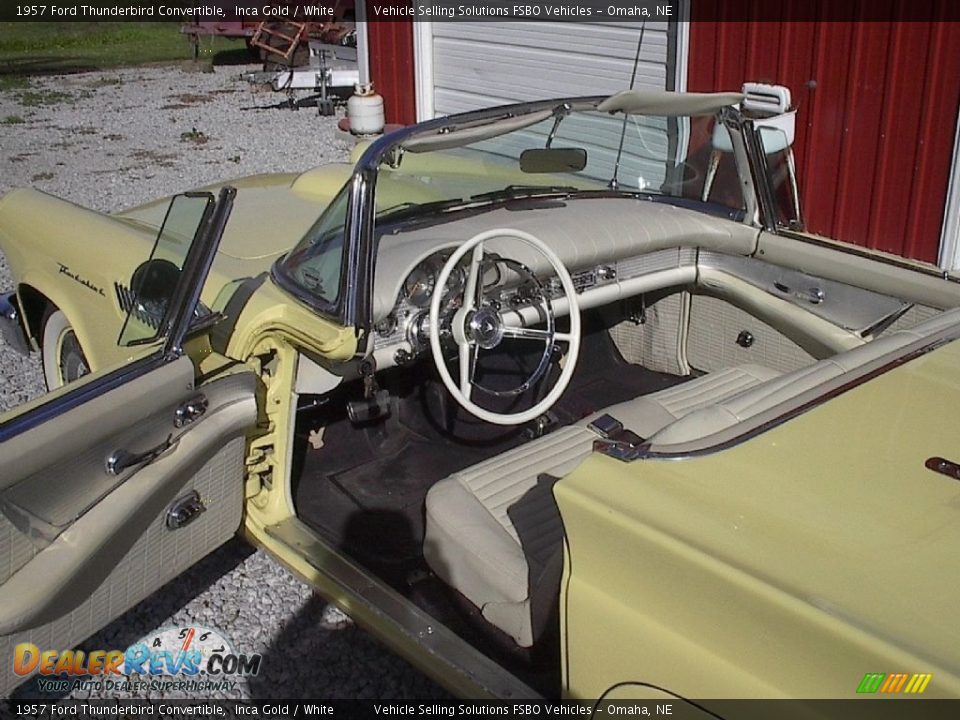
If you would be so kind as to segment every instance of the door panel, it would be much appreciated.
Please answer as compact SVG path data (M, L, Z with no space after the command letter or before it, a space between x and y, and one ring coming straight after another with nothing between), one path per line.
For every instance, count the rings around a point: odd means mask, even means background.
M5 695L27 677L16 676L11 659L16 644L30 642L45 650L65 651L122 613L230 538L240 526L247 436L257 421L256 375L240 366L197 384L197 367L184 350L186 337L207 331L221 316L197 311L200 292L230 212L235 191L225 187L216 204L207 193L179 196L172 201L164 227L190 210L186 229L178 235L179 264L157 288L135 277L161 261L154 257L135 271L132 286L137 288L131 308L153 313L155 333L131 344L132 359L123 367L100 370L0 420L0 659L0 694ZM153 254L161 249L162 229Z
M137 449L156 444L172 437L172 446L154 461L114 477L105 469L105 459L124 443L113 434L97 439L66 469L62 461L28 477L0 494L0 510L38 551L0 586L0 636L26 630L54 619L78 606L103 580L155 517L165 514L168 504L185 493L185 484L222 446L241 439L256 419L253 374L245 373L214 382L200 393L210 403L202 418L185 428L174 428L174 408L168 403L160 417L154 415L141 423L146 429ZM150 375L140 385L125 385L106 396L138 394L120 407L130 417L137 431L141 425L136 419L146 398L158 405L165 392L180 396L193 382L163 390L154 387ZM233 487L239 500L243 468L234 477L220 476L221 481ZM70 414L47 423L54 427L74 421ZM174 363L184 363L193 371L188 357ZM217 545L226 538L216 531ZM194 525L208 519L202 513ZM56 491L59 484L70 491ZM226 528L227 536L238 528Z
M197 490L207 509L196 521L174 532L166 528L166 505L141 528L142 535L111 570L106 579L75 608L53 620L28 630L0 637L0 695L7 697L11 690L26 679L14 674L12 666L14 648L18 643L30 642L42 649L65 649L73 647L151 594L231 537L239 526L243 495L238 491L244 463L244 439L238 438L227 443L178 489L171 496L179 498L191 490Z
M26 534L21 532L4 514L0 513L0 583L4 582L17 570L32 558L35 554L36 550Z

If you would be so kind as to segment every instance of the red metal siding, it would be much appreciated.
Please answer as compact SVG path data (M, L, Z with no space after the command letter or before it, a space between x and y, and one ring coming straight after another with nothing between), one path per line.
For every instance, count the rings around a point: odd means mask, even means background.
M863 21L714 22L718 19L748 17L752 3L727 0L693 0L688 85L694 91L738 89L745 80L787 84L799 109L795 148L808 230L838 239L932 262L937 260L960 98L960 22L895 21L915 9L912 3L896 0L893 21ZM828 17L826 0L813 3L817 12L809 10L810 0L788 0L782 4L783 17ZM948 0L931 0L932 17L947 17Z
M412 21L383 21L369 22L367 28L371 78L377 91L384 99L385 118L388 123L410 124L416 122L413 28ZM373 17L371 9L367 17Z

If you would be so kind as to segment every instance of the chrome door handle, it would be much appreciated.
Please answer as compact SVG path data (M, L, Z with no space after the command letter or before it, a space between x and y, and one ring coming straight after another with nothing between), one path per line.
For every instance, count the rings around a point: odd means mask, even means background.
M823 290L817 287L813 287L808 290L806 299L813 304L818 304L822 303L825 299L825 294Z
M175 412L174 424L176 428L180 428L193 422L204 414L208 410L209 402L204 395L199 395L179 406Z
M140 453L135 453L122 449L115 450L106 460L105 469L108 475L116 476L131 468L148 464L156 459L174 445L173 435L171 433L165 440L153 448Z
M183 527L194 521L202 513L206 510L198 492L194 490L182 497L176 500L168 509L165 522L166 526L169 530L175 530Z

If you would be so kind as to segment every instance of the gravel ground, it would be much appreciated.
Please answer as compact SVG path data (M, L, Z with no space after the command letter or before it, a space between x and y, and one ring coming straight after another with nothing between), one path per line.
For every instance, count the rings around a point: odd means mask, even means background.
M19 186L31 186L88 207L108 212L226 178L273 171L295 171L347 157L349 146L335 131L335 118L321 118L312 110L261 109L284 99L280 94L260 92L238 77L254 67L219 67L215 73L189 72L181 68L142 68L32 79L28 89L11 88L0 91L0 194ZM442 698L443 691L360 629L326 630L319 625L326 604L266 555L235 540L83 644L89 648L120 648L156 629L200 623L219 628L244 653L263 653L262 672L225 696L240 698ZM0 413L44 392L38 356L25 360L0 342ZM0 256L0 289L11 285L5 260ZM18 694L30 693L29 683Z

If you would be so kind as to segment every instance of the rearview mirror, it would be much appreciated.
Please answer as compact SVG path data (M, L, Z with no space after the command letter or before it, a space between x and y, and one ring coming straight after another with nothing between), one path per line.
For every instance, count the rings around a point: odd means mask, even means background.
M587 155L586 150L579 148L534 148L525 150L520 154L520 170L525 173L541 173L576 172L584 169L587 162Z

